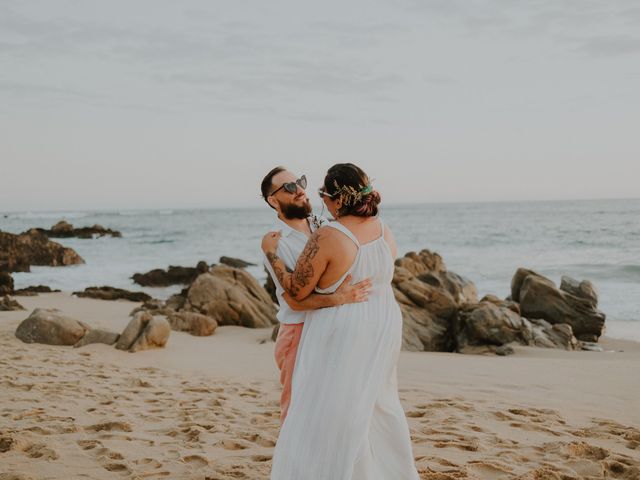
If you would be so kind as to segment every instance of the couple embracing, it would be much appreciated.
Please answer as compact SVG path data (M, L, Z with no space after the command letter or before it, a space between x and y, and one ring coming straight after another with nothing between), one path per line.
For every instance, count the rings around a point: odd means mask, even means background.
M319 194L334 220L330 221L312 214L309 200L305 194L306 180L281 167L274 168L261 183L262 196L278 215L276 231L267 233L262 242L266 266L275 283L280 306L278 317L281 323L275 353L283 385L281 404L282 425L273 460L271 480L418 480L412 452L408 426L398 395L397 366L402 340L402 317L391 287L397 248L392 233L378 216L379 195L364 172L354 164L336 164L328 170Z

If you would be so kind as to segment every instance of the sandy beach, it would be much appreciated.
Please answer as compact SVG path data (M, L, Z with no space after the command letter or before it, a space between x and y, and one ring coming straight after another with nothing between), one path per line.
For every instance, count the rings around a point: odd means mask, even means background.
M1 382L0 449L0 479L153 478L229 480L234 479L267 480L279 428L278 411L279 386L269 329L220 327L212 337L197 337L173 331L166 347L132 354L102 344L75 348L23 343L14 336L15 329L34 307L54 307L95 327L121 331L136 303L124 301L112 302L72 297L66 292L18 298L28 311L0 313ZM606 352L578 352L517 346L515 355L507 357L421 352L402 352L399 368L400 395L409 421L417 465L422 479L525 479L640 478L640 375L640 343L603 338L600 342Z

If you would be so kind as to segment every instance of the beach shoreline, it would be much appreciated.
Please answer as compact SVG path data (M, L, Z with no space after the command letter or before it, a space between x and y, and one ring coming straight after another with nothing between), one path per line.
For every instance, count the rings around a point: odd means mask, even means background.
M279 387L270 328L219 327L212 337L197 337L173 331L165 348L130 354L100 343L77 348L23 343L14 336L15 327L36 307L55 308L94 327L120 332L130 319L129 314L139 303L78 298L64 292L17 298L27 311L0 312L0 347L3 352L0 429L6 450L0 454L0 473L22 473L27 478L39 478L46 472L47 478L113 478L114 471L128 478L267 479L279 425ZM514 354L507 357L435 352L402 352L399 364L399 392L411 429L414 451L421 478L480 478L548 478L617 477L611 469L620 468L630 475L640 467L640 410L636 409L640 391L636 365L640 364L640 342L600 338L604 352L574 351L516 346Z

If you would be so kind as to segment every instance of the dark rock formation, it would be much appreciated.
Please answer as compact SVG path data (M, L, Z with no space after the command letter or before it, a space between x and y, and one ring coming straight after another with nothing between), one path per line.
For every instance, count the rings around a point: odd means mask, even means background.
M76 228L71 224L63 220L61 220L50 229L44 229L38 228L37 230L47 236L53 238L68 238L75 237L83 239L91 239L95 236L100 237L107 235L118 238L122 236L121 232L102 227L101 225L96 224L90 227L86 227Z
M21 322L17 328L15 334L17 338L26 343L40 343L52 345L75 345L91 328L82 322L62 315L58 309L43 309L39 308L34 310L29 317Z
M200 274L209 271L209 266L205 261L200 261L195 268L193 267L169 266L167 270L159 269L154 269L145 273L136 273L131 277L134 282L142 286L155 287L162 287L177 284L190 284Z
M579 282L568 277L563 277L560 289L549 279L530 270L519 268L513 277L511 287L511 296L513 300L519 302L522 315L528 318L543 319L552 324L565 323L571 325L574 335L580 340L594 342L601 336L604 328L605 314L597 309L597 296L592 284L587 281Z
M219 260L220 263L229 266L236 268L245 268L249 266L256 266L256 264L244 261L244 260L232 257L222 256Z
M116 344L117 349L133 352L156 347L164 347L169 337L171 329L167 320L159 317L154 317L147 312L138 312L124 329Z
M25 310L25 308L16 301L7 295L0 298L0 311L10 311Z
M14 293L14 282L12 276L8 272L4 272L0 271L0 295L8 295Z
M35 286L30 286L20 289L14 291L14 296L35 296L40 293L47 293L60 292L60 290L52 289L48 286L40 285Z
M48 237L36 229L32 229L18 235L0 231L0 271L9 272L29 272L31 265L44 266L61 266L85 263L83 259L74 251L48 239Z
M72 294L80 297L84 297L105 300L116 300L123 299L135 302L144 302L150 300L151 296L143 292L133 292L126 290L108 286L103 286L99 287L87 287L84 291L74 292Z
M275 304L279 304L279 302L276 293L276 287L274 281L265 266L266 279L263 287L267 292Z

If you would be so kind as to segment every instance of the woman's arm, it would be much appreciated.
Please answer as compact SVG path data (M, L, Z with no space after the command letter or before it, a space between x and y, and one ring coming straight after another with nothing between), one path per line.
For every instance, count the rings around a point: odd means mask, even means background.
M328 265L328 257L326 253L330 235L327 231L328 227L317 229L308 241L303 251L298 258L294 271L289 273L283 260L278 257L276 250L281 234L277 232L270 232L263 238L262 248L281 286L294 300L301 301L310 295L317 284L320 277Z
M353 285L350 284L351 279L351 275L347 275L344 280L335 292L331 294L323 294L313 293L301 301L297 301L290 296L286 291L282 296L292 310L297 311L313 310L321 308L331 307L349 303L365 302L368 298L368 293L371 287L371 281L368 279L357 283Z

